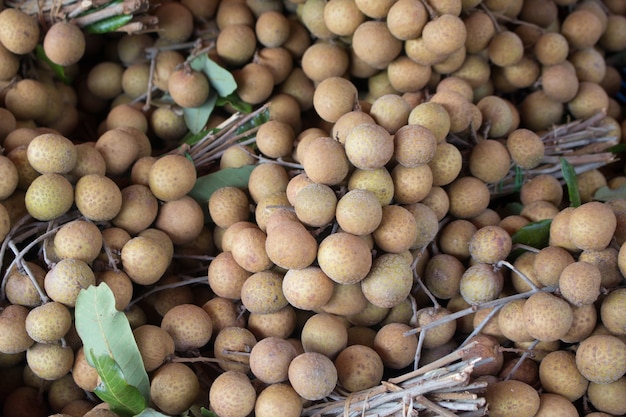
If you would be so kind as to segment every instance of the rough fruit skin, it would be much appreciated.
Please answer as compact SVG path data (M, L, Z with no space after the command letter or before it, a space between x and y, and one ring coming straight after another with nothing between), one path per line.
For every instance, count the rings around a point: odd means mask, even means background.
M491 385L487 390L485 397L489 406L489 415L492 417L533 417L539 409L540 403L540 399L539 395L535 389L529 385L519 381L513 380L507 380Z
M54 174L43 174L33 180L26 192L25 198L26 208L31 216L41 221L48 221L56 218L67 212L71 207L74 201L74 191L71 183L60 174L52 173Z
M614 382L623 377L626 372L626 344L617 337L610 335L594 335L589 337L581 342L576 353L576 364L581 374L591 382L599 384L605 384Z
M154 195L159 199L165 201L177 200L189 192L195 184L197 176L195 168L192 162L182 155L167 155L158 159L151 167L148 176L149 186Z
M192 304L182 304L173 307L164 315L160 326L171 335L175 343L175 347L177 351L187 351L200 348L207 344L211 337L212 333L212 321L209 315L199 306Z
M187 366L181 363L171 362L162 366L157 370L152 378L150 386L150 397L157 407L164 412L173 415L178 415L189 409L195 400L200 390L200 384L194 371Z
M342 232L338 232L330 235L321 242L318 249L317 258L320 267L325 274L334 281L341 284L354 284L359 282L369 273L372 263L372 255L366 242L357 236Z
M379 256L374 260L370 271L366 277L361 281L361 288L366 298L373 304L379 307L386 308L391 308L396 306L409 295L413 282L413 276L410 264L404 255L387 253Z
M34 342L27 332L25 326L25 321L29 311L26 307L18 305L8 305L0 314L0 352L7 354L13 354L26 351Z
M71 65L79 61L82 57L84 53L86 44L84 35L81 29L76 25L68 22L60 21L52 25L44 37L43 47L47 57L53 62L58 65L65 66Z
M338 379L342 387L346 388L349 392L354 392L370 388L379 384L383 376L384 366L382 360L375 350L370 347L362 345L351 345L340 352L334 363L338 373Z
M58 344L36 343L26 351L26 356L27 362L33 373L43 379L48 380L55 380L60 378L67 374L72 368L74 361L74 353L70 346L64 347Z
M559 339L565 335L571 326L573 315L571 308L567 302L551 294L540 292L531 296L526 302L523 307L523 315L527 330L534 337L542 341L554 341Z
M570 238L573 244L580 249L585 250L601 250L607 247L613 237L617 224L617 219L612 209L607 205L597 201L593 201L584 204L574 209L571 215L569 224L570 230Z
M14 8L7 8L0 13L0 41L6 49L16 54L25 54L34 50L39 39L40 31L37 20L18 9Z
M174 354L175 350L174 341L167 331L158 326L148 324L138 327L132 331L139 350L141 354L144 365L147 372L153 371L159 367Z
M297 356L292 361L288 369L289 381L296 392L305 399L313 401L319 400L329 395L336 386L338 378L336 369L332 361L323 354L314 352L306 352Z
M217 377L213 382L209 391L209 401L213 410L219 417L244 417L251 413L254 408L256 398L256 394L255 390L247 376L243 372L237 371L226 371Z
M539 367L539 375L540 381L545 391L558 394L567 398L572 402L577 400L584 395L587 389L589 382L577 369L575 355L571 352L563 350L558 350L549 353L541 360Z

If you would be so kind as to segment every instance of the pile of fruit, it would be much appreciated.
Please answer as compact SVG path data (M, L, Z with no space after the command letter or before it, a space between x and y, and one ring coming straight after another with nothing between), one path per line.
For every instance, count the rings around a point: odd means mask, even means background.
M0 4L0 406L3 417L257 416L466 416L518 417L571 416L608 417L626 415L626 171L620 157L626 150L623 80L626 55L626 0L126 0L60 1L18 0Z

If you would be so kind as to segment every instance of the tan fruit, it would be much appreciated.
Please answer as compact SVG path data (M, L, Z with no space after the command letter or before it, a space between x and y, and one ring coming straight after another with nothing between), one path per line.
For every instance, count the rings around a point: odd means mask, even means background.
M318 249L318 245L315 239L309 232L299 221L287 221L281 222L269 231L265 242L265 250L270 260L275 264L282 268L289 269L301 269L310 266L315 260Z
M233 75L238 85L237 94L245 101L251 104L259 104L265 102L271 95L274 85L274 79L272 73L269 68L255 62L247 63L242 69L233 71Z
M508 257L511 250L512 242L511 237L506 230L499 226L486 226L478 229L469 242L469 251L472 258L477 262L493 264Z
M220 253L210 262L208 270L208 283L214 293L220 297L224 297L230 299L239 299L241 296L241 288L244 282L251 274L236 263L230 251L225 251Z
M618 415L623 414L626 410L626 405L622 395L621 394L626 387L626 378L623 377L614 382L606 384L599 384L592 382L589 385L587 393L589 399L592 405L597 409L603 412L611 413L613 415Z
M592 335L581 342L576 352L576 365L581 374L591 382L599 384L605 384L614 382L622 378L626 370L626 344L615 336L607 335Z
M598 202L588 202L574 209L571 215L569 224L570 230L570 238L573 244L580 249L587 250L601 250L607 247L614 234L616 226L616 217L612 210L605 204Z
M356 107L357 99L357 91L355 86L350 81L340 77L330 77L319 83L315 89L313 100L313 106L320 117L324 120L331 122L336 122L342 115L351 111Z
M233 301L222 297L215 297L201 305L203 309L210 316L213 326L213 332L212 339L215 339L215 335L219 333L223 329L227 327L244 327L244 317L240 316L237 310L237 308Z
M193 163L183 155L171 154L160 158L151 166L148 177L150 189L157 198L164 201L177 200L189 192L195 184L197 175Z
M496 183L502 179L508 174L511 163L509 153L505 146L501 142L490 139L479 141L473 149L470 155L469 164L471 174L487 183Z
M404 336L406 332L412 329L409 325L401 323L390 323L382 327L378 331L374 340L374 349L380 356L385 366L392 369L401 369L411 364L414 359L417 346L417 337L414 335Z
M296 417L300 416L302 409L302 399L294 389L290 385L283 383L277 383L268 386L259 393L255 403L254 414L258 417L269 417L279 415L286 417Z
M489 43L488 50L489 60L495 65L502 67L504 67L517 64L523 57L524 49L522 41L516 33L511 31L502 31L493 36Z
M287 301L282 292L282 275L269 271L261 271L253 274L244 281L241 291L241 301L245 308L252 313L265 314L275 312L281 309L287 305Z
M539 251L535 258L533 267L538 280L544 285L549 286L557 286L558 284L561 273L566 266L574 262L574 259L570 253L564 248L557 246L547 246Z
M337 384L337 371L332 361L327 357L319 353L313 352L306 352L297 356L292 361L289 367L289 381L293 388L302 398L314 401L321 399L330 394Z
M302 329L301 338L303 348L305 352L317 352L333 360L338 354L342 350L347 346L347 329L345 324L337 316L326 313L318 313L307 319Z
M506 145L509 152L514 163L523 168L527 169L531 169L537 166L542 161L544 154L544 144L540 137L534 132L528 129L516 129L507 136Z
M563 62L567 58L569 51L569 45L567 39L562 34L555 32L549 32L541 35L537 40L533 49L535 56L540 63L547 66L559 64Z
M119 311L124 311L132 299L133 293L133 284L127 274L122 271L105 270L103 271L99 271L96 275L96 281L98 285L104 282L112 291L115 298L115 308Z
M61 175L52 173L53 174L43 174L34 179L26 191L25 200L26 208L29 214L38 220L45 221L54 219L66 213L71 207L74 201L74 191L70 182Z
M539 292L531 296L526 302L523 307L523 317L526 328L530 335L539 340L546 341L551 341L559 339L565 335L570 329L573 318L573 314L571 308L567 302L549 293Z
M186 365L181 363L167 363L158 368L152 377L150 383L150 397L157 407L165 413L174 414L179 414L189 409L196 399L200 391L200 384L194 371Z
M337 203L335 215L337 222L342 229L346 232L357 235L366 235L372 233L379 225L382 219L382 208L375 194L371 191L359 189L354 189L345 194Z
M618 335L622 335L626 334L626 324L623 316L620 311L626 297L626 290L620 288L612 291L602 300L600 311L602 322L612 334Z
M84 350L82 347L76 352L72 372L72 377L76 385L77 385L84 390L93 392L98 383L99 376L96 369L88 363L85 357Z
M383 206L389 205L392 200L394 193L394 187L393 180L389 172L386 168L382 168L374 170L362 170L356 169L351 175L348 181L348 190L360 189L367 190L374 193L378 199L379 203Z
M214 380L209 391L209 400L211 404L211 408L219 415L237 417L245 417L253 410L256 399L256 393L254 388L247 376L243 373L239 371L226 371Z
M359 313L367 307L368 301L363 294L360 283L352 284L344 284L334 283L333 293L329 301L321 307L321 311L331 314L346 316Z
M115 128L104 133L97 139L95 147L101 153L105 161L106 167L106 173L109 175L120 175L127 171L137 158L139 150L137 143L131 134L121 128Z
M449 185L447 190L450 201L450 206L449 213L458 218L469 218L474 217L483 212L488 206L490 199L490 193L485 183L474 177L469 176L458 178Z
M343 181L347 176L349 169L349 162L343 147L339 142L329 137L320 137L313 140L307 147L307 151L301 162L307 175L312 181L328 185L335 185Z
M54 247L56 255L61 259L66 259L70 258L85 261L83 262L90 263L99 255L102 248L102 236L100 230L94 223L84 220L74 220L62 226L57 232L54 238Z
M4 354L13 354L25 352L28 348L34 344L34 340L27 334L25 323L29 311L26 307L18 305L10 305L0 312L0 327L2 331L0 338L0 351Z
M435 136L437 143L443 143L450 129L450 116L445 107L441 104L429 101L419 104L411 110L408 120L408 123L422 126L429 129Z
M482 376L497 374L503 368L504 357L501 349L501 345L495 337L480 333L469 339L469 343L475 343L475 346L463 351L463 359L468 359L474 357L479 357L491 360L475 366L472 372L474 378Z
M457 50L464 45L467 37L466 27L461 19L457 16L450 14L443 14L437 18L426 23L422 31L422 35L426 48L437 53L447 55Z
M501 272L494 269L493 265L481 263L477 263L469 267L462 275L459 286L460 293L468 304L476 305L496 299L500 294L503 288L503 277Z
M602 23L598 17L592 12L588 10L576 10L566 16L561 25L561 34L565 36L571 46L576 49L581 49L591 47L597 43L601 36L603 31Z
M529 385L519 381L513 380L499 382L490 386L486 392L485 397L490 406L490 414L494 417L524 417L522 416L530 417L535 415L539 408L540 404L540 398L536 390Z
M154 226L166 233L175 245L182 245L189 244L197 238L201 234L204 224L204 213L198 202L189 196L184 196L176 200L166 201L160 208Z
M273 264L266 253L265 246L267 236L263 231L258 228L246 228L237 233L233 240L232 255L236 262L245 269L253 273L263 271L271 267Z
M362 280L370 270L372 259L369 247L366 242L357 236L342 232L338 232L328 236L320 243L317 256L319 265L323 272L334 281L343 284L353 284Z
M573 305L578 306L595 303L600 294L601 276L600 270L594 265L584 262L575 262L566 266L562 271L559 278L559 289L563 297Z
M309 46L302 56L302 69L307 76L317 84L327 78L342 76L348 70L349 60L349 56L347 50L338 44L333 42L320 41Z
M465 270L464 266L455 256L443 253L435 255L428 260L423 276L425 285L437 298L444 299L450 299L459 293L459 286L462 274Z
M562 201L563 195L563 187L553 175L542 174L532 178L530 181L523 184L520 192L520 201L525 205L534 201L542 200L550 202L556 206L559 206Z
M526 300L513 300L508 303L502 308L498 314L498 326L503 335L508 339L517 342L524 342L533 341L534 339L527 331L523 321L523 306Z
M328 185L314 183L305 186L296 194L294 204L295 212L299 220L305 225L315 227L320 227L328 224L334 219L337 202L337 197L332 189Z
M171 336L162 328L154 325L147 324L138 327L132 331L139 350L141 354L143 362L147 372L151 372L159 367L168 360L174 354L175 348L174 342Z
M379 384L383 376L384 366L382 360L376 351L370 347L361 345L352 345L341 351L335 360L334 364L337 370L339 384L344 388L351 392L355 392L374 387Z
M248 183L248 191L254 202L258 204L262 200L267 197L286 192L289 177L284 167L278 164L270 163L256 165L250 175Z
M443 142L437 144L435 154L428 164L431 170L433 178L433 185L438 186L444 186L449 184L455 180L460 173L462 166L462 155L458 148L450 143Z
M37 136L28 144L27 153L28 160L32 167L41 173L56 173L63 174L68 172L73 169L77 161L77 151L75 145L68 138L57 134L49 133Z
M124 245L121 251L121 257L124 270L134 282L143 285L149 285L155 283L164 274L172 259L172 255L167 246L172 244L170 239L166 235L159 238L153 238L145 236L138 236L133 238Z
M623 15L617 14L609 14L607 18L607 26L599 41L600 46L607 51L618 51L624 48L624 40L620 35L626 26L626 21Z
M456 219L444 226L439 236L439 245L442 252L454 256L460 260L464 260L470 258L469 247L469 241L477 229L470 221L463 219Z
M449 115L450 121L450 127L449 131L452 133L458 133L463 131L468 128L472 120L472 110L471 103L463 96L455 91L447 90L443 90L436 93L431 97L430 101L442 105Z
M212 322L210 317L202 308L192 304L182 304L173 307L164 314L161 324L161 327L168 332L174 341L176 350L182 352L200 348L207 344L211 337L212 333Z
M582 119L590 117L598 112L609 107L609 103L608 96L606 92L599 84L588 81L580 81L579 88L577 94L567 104L568 109L574 117Z
M333 282L319 267L312 266L302 269L289 269L286 273L283 279L282 288L283 293L290 305L303 310L314 310L318 309L329 301L333 293Z
M85 51L86 42L84 34L77 25L66 22L59 21L52 25L45 34L43 43L43 47L47 57L53 62L58 65L65 66L69 66L78 62L82 57Z
M285 339L292 335L296 328L297 324L297 320L296 312L291 305L287 305L276 312L263 314L257 313L249 313L247 327L259 340L269 337L275 337Z
M31 310L26 317L25 326L28 334L35 342L44 343L52 343L61 339L69 330L72 324L72 319L69 311L65 305L57 302L49 302Z
M383 69L398 56L402 49L402 42L391 34L385 22L377 21L365 21L358 26L354 32L352 40L352 46L356 55L371 67L379 69Z
M53 343L34 343L26 352L26 359L29 366L35 375L45 380L55 380L67 375L71 369L74 362L74 353L70 346L63 346Z
M534 269L534 264L537 254L533 252L524 252L514 261L514 265L517 271L513 271L511 275L511 281L515 290L519 293L530 291L532 288L531 283L540 289L544 286L538 279Z
M250 371L249 362L249 355L241 355L236 353L249 353L257 342L257 340L252 332L246 328L229 326L223 329L217 334L214 343L215 357L223 361L218 364L222 369L227 371L232 370L236 370L246 372Z
M115 182L108 177L102 174L89 174L80 178L76 184L75 191L75 199L77 207L85 217L93 221L108 221L113 219L119 214L124 202L124 195Z
M386 21L389 30L393 36L401 40L405 40L414 39L420 36L424 26L428 20L427 10L421 2L412 0L400 0L393 3L387 12Z
M0 66L0 80L8 80L15 76L19 68L19 57L15 54L10 51L2 45L0 48L0 56L2 59L2 63ZM7 120L11 120L9 116L7 114ZM8 130L5 135L9 133Z
M574 405L566 398L558 394L544 393L540 395L540 406L535 416L538 417L552 416L557 417L564 417L577 415L578 411Z
M581 341L588 337L593 332L596 327L597 323L598 314L593 303L588 305L572 306L573 318L572 324L569 331L560 339L566 343L576 343Z
M52 300L62 303L69 307L73 307L80 290L96 284L95 276L92 270L86 262L76 259L70 259L60 260L46 275L44 282L44 287L47 294Z
M332 33L339 36L348 36L352 35L358 26L365 20L365 16L358 7L354 0L332 0L327 3L324 8L323 13L324 24L328 29Z
M40 30L36 19L29 15L19 9L7 8L0 13L0 27L3 27L0 31L0 41L5 48L16 54L25 54L34 50L39 40Z
M432 188L433 178L433 174L430 166L425 164L414 167L406 167L401 165L397 165L392 169L391 174L394 184L394 199L399 204L409 205L421 202L428 194Z
M428 349L440 347L451 341L456 331L456 321L453 320L446 323L441 324L426 331L423 341L423 346ZM419 327L425 326L442 319L452 313L445 308L426 307L417 311L416 315L417 325Z
M276 337L266 337L258 342L252 349L250 353L250 368L252 373L260 380L267 384L272 384L287 381L288 377L288 368L290 363L298 354L294 346L286 340Z
M361 286L363 293L369 302L379 307L388 308L395 307L409 295L412 285L413 279L413 275L410 269L410 264L404 256L400 254L387 253L379 256L374 260L370 271L367 275L361 282Z

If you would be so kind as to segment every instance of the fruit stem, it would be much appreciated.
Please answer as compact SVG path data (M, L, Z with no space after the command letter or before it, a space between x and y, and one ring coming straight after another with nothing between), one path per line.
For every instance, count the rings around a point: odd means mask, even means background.
M45 293L41 288L38 283L36 278L27 263L22 260L23 253L21 253L15 244L13 240L9 241L9 246L16 256L15 260L18 264L26 273L30 279L31 283L36 289L43 304L47 303L50 300Z
M512 264L509 262L505 260L501 260L495 264L496 269L497 268L502 268L500 267L505 266L520 276L535 292L539 290L535 283L531 280L523 273Z
M165 290L198 283L204 283L208 285L207 276L192 278L181 281L155 287L138 297L132 300L128 305L125 310L127 311L131 306L155 293Z
M462 347L466 344L474 337L479 334L489 321L495 316L504 305L505 304L500 304L494 307L481 322L473 330L466 338L460 346Z
M536 340L531 343L531 344L527 350L521 355L515 365L513 366L504 379L505 380L509 380L521 366L524 360L529 357L532 353L532 349L536 347L540 340Z

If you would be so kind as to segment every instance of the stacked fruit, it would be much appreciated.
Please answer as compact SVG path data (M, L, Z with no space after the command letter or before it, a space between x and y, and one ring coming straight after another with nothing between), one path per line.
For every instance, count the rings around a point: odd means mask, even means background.
M626 40L626 7L621 0L487 0L479 1L361 0L182 0L155 4L144 2L66 2L61 6L20 2L0 11L0 236L1 240L0 394L4 417L62 415L76 416L177 415L257 416L342 415L410 415L407 406L427 415L481 415L527 417L559 414L601 416L626 414L626 288L624 168L617 161L623 139L623 109L617 99ZM114 378L93 351L92 334L76 323L105 308L106 295L89 305L84 295L93 288L111 288L114 326L101 326L105 341L124 340L127 325L142 362L115 364L121 369ZM125 370L139 368L149 376L149 387L134 386Z

